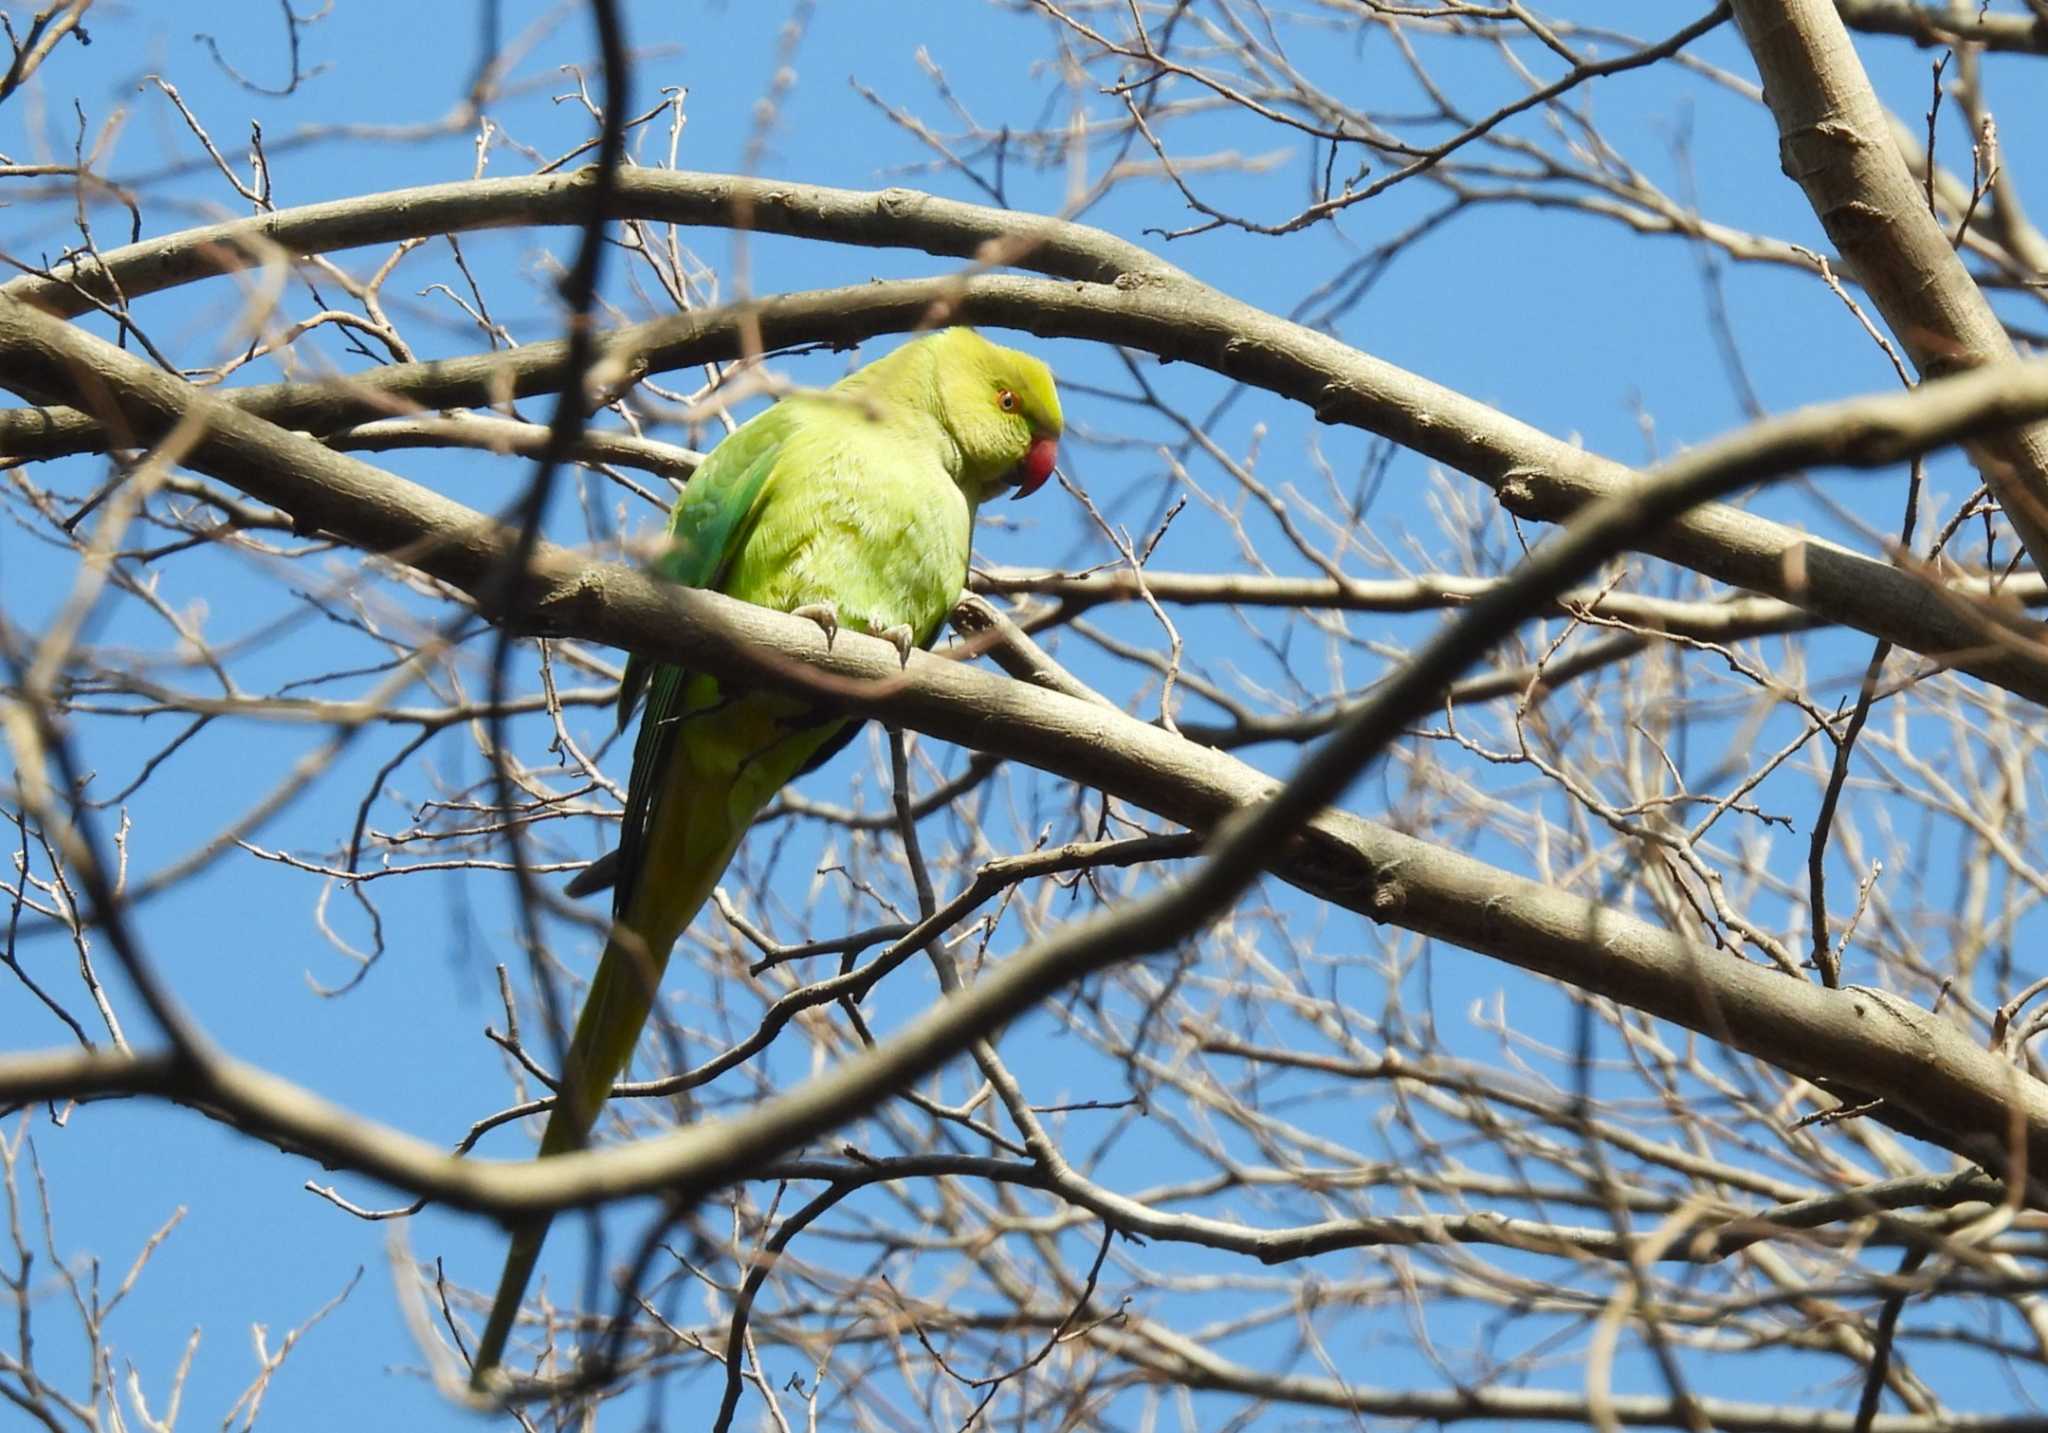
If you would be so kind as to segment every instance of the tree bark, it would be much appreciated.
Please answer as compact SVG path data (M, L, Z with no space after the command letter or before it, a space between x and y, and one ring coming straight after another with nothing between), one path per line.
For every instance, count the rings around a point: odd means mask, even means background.
M1832 0L1734 0L1733 11L1763 80L1765 99L1779 127L1781 168L1802 188L1827 234L1925 380L2013 358L2013 343L1927 204L1892 137L1889 124ZM1967 445L1972 461L2000 504L2037 568L2048 572L2048 425L2036 424Z

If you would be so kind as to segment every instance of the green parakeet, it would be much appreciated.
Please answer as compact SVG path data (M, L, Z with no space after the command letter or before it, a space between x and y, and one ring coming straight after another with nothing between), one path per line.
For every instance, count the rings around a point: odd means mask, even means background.
M903 652L931 643L964 588L977 504L1007 488L1020 498L1044 484L1053 469L1063 418L1051 373L1041 361L954 327L913 341L821 392L790 396L736 429L713 450L674 506L657 571L671 580L813 618L831 634L840 625L888 638ZM714 678L632 657L627 663L617 708L622 728L645 693L618 853L570 888L573 894L615 881L613 927L574 1031L539 1153L545 1158L581 1148L641 1032L672 946L710 895L754 818L784 784L844 746L858 725L795 697L722 688ZM500 1360L548 1229L543 1219L518 1228L473 1364L479 1387Z

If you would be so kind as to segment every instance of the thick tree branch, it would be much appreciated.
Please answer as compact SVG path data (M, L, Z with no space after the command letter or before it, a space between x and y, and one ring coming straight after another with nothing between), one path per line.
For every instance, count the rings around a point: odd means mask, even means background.
M66 318L87 314L98 301L132 300L202 278L329 252L438 234L506 227L574 225L588 215L596 170L589 168L568 173L455 182L395 190L222 221L67 261L43 276L25 275L0 286L0 291ZM905 188L863 191L711 173L634 168L619 173L612 218L780 234L867 247L902 248L1103 284L1135 274L1185 276L1165 260L1101 230L1049 217L943 199Z
M1779 124L1781 167L1802 188L1826 231L1924 379L2012 359L2013 342L1925 203L1832 0L1736 0L1735 15L1764 82L1765 99ZM2048 425L2033 425L1977 440L1969 450L1976 467L2000 502L2037 568L2048 572Z
M757 230L1030 267L1073 282L987 276L888 283L774 299L756 307L687 313L622 330L606 346L611 380L741 355L751 337L771 346L821 340L844 344L953 318L1122 344L1201 366L1307 404L1325 421L1368 428L1488 484L1517 515L1554 523L1637 482L1633 470L1542 432L1444 387L1212 290L1142 249L1087 226L895 190L864 192L728 176L635 170L621 177L620 215L686 224L743 225ZM2048 670L2025 645L1987 640L1980 619L1917 576L1739 509L1707 504L1669 525L1643 549L1725 583L1775 597L2048 704ZM100 261L121 291L135 297L219 272L292 256L449 230L574 220L587 202L588 174L441 185L254 216L109 251ZM500 354L383 368L333 383L232 389L223 395L282 425L324 434L399 410L481 405L560 387L564 346L542 342ZM0 412L0 453L35 457L102 446L110 439L84 411ZM69 283L98 293L91 269L71 265L54 279L17 279L0 290L64 315L89 307ZM61 378L33 392L55 401L71 390Z
M1378 705L1309 762L1281 802L1265 774L1115 711L918 653L904 669L889 644L845 635L828 651L812 623L540 547L520 607L497 616L528 631L572 633L750 684L829 695L847 707L1058 772L1244 848L1237 866L1211 859L1172 893L1060 930L859 1058L729 1124L705 1124L627 1148L508 1167L450 1159L412 1139L352 1119L268 1076L223 1061L215 1086L195 1093L242 1124L448 1204L515 1217L659 1189L682 1198L720 1185L858 1112L876 1097L958 1053L1082 973L1173 938L1222 907L1260 863L1323 899L1493 956L1702 1032L1795 1073L1885 1098L1896 1113L1948 1147L1997 1165L2009 1130L2021 1130L2038 1169L2048 1157L2048 1091L1948 1021L1881 991L1824 989L1697 945L1644 922L1345 813L1319 809L1408 712L1531 606L1565 589L1605 553L1684 501L1791 470L1829 464L1876 465L2048 412L2048 363L1981 371L1898 395L1803 411L1691 452L1629 495L1598 507L1530 562L1536 581L1502 584L1405 671L1399 703ZM274 426L43 314L0 300L0 375L50 391L75 385L139 434L198 433L186 461L318 526L474 593L493 591L513 534L459 504ZM41 1098L73 1077L94 1089L143 1088L178 1094L190 1067L50 1056L0 1064L0 1093Z
M1902 36L1929 47L1975 44L1988 50L2027 53L2048 53L2048 21L2035 16L1980 13L1981 7L1972 6L1961 10L1936 4L1916 4L1909 0L1835 0L1837 11L1849 26L1866 32Z

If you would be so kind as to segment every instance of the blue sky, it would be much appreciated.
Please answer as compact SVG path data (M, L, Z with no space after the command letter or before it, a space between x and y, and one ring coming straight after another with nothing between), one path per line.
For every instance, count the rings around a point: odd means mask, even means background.
M248 1326L267 1325L273 1342L365 1273L269 1388L263 1418L275 1428L474 1427L417 1377L418 1354L398 1317L383 1225L358 1222L298 1188L312 1178L369 1205L394 1202L388 1191L314 1168L188 1112L116 1101L28 1121L53 1202L57 1249L119 1276L150 1233L182 1206L190 1209L110 1325L109 1343L157 1397L195 1325L205 1330L185 1394L188 1419L217 1420L255 1373ZM507 887L495 878L387 882L378 892L390 952L347 997L317 993L351 974L312 922L308 878L238 854L145 911L151 954L202 1022L231 1052L422 1137L450 1142L506 1097L503 1060L479 1031L499 1019L491 966L515 959ZM1346 340L1541 427L1628 461L1650 458L1733 427L1742 417L1707 332L1693 253L1579 216L1515 211L1463 218L1395 268L1338 326ZM77 98L90 129L126 111L109 174L148 182L149 232L241 210L146 75L164 73L230 155L260 121L271 150L280 206L468 176L475 159L469 134L396 144L330 133L298 144L305 126L426 124L448 113L467 84L478 48L476 6L354 0L304 30L301 84L281 99L235 84L193 31L192 11L142 6L107 16L89 50L66 44L33 87L0 109L0 149L21 163L69 153ZM968 4L919 7L914 29L884 0L834 0L810 16L756 168L764 174L856 188L901 182L980 200L958 177L902 170L921 159L854 84L939 118L921 47L985 124L1029 127L1071 101L1059 75L1043 69L1045 21ZM681 165L723 171L743 164L790 12L778 4L628 5L639 109L665 84L688 87ZM1706 206L1719 219L1820 247L1818 225L1776 167L1775 137L1761 113L1694 84L1678 92L1661 69L1602 86L1602 121L1646 140L1636 156L1675 188L1670 142L1687 133ZM1802 275L1758 268L1731 277L1728 302L1757 386L1773 409L1892 386L1890 370L1824 288ZM245 809L307 746L302 729L245 723L204 732L139 797L130 860L138 877L177 858ZM1338 261L1416 217L1422 195L1406 188L1292 249L1231 232L1172 243L1167 256L1228 293L1285 313ZM548 155L579 141L589 128L555 68L592 50L579 13L548 33L518 71L533 87L501 110L509 134ZM1143 447L1090 447L1087 435L1128 415L1077 397L1067 461L1106 512L1136 526L1157 510L1163 472ZM923 255L755 239L748 250L756 289L769 292L940 270ZM516 233L464 241L519 337L548 337L556 321L540 255L567 249L562 233ZM329 851L392 739L365 737L256 841L282 850ZM981 540L985 558L1041 566L1102 560L1107 550L1072 507L1050 491ZM1312 441L1341 475L1365 463L1370 442L1263 401L1240 403L1217 434L1242 447L1263 424L1270 449L1298 462ZM223 563L164 592L172 607L204 603L215 636L262 626L280 589L273 574ZM209 15L221 60L262 86L284 79L283 29L274 8L238 0ZM430 1212L401 1227L410 1249L473 1285L493 1278L502 1240L477 1221ZM23 532L0 528L0 603L23 624L60 600L70 569ZM506 501L505 465L398 453L377 460L483 508ZM1506 984L1524 1013L1561 1010L1552 996L1476 957L1445 953L1439 1004L1450 1012ZM251 682L337 665L348 645L319 622L249 655ZM1376 514L1387 532L1433 533L1429 464L1403 454ZM1168 187L1123 188L1086 219L1147 244L1146 228L1185 222ZM124 783L164 733L113 722L81 731L103 781ZM1161 566L1212 571L1234 563L1228 536L1190 511L1159 547ZM473 342L422 289L453 274L443 257L424 254L393 295L454 353ZM72 240L61 205L0 209L6 253L52 256ZM1902 110L1918 113L1928 58L1905 44L1864 44L1875 78ZM215 288L150 301L151 322L200 348L224 300ZM878 795L872 746L862 742L806 788L820 801ZM19 995L0 996L0 1043L14 1050L63 1043L63 1029ZM1075 342L1033 343L1069 382L1122 383L1114 358ZM1186 411L1200 413L1224 390L1219 379L1175 369L1153 375ZM1300 193L1270 178L1215 179L1216 200L1259 208ZM1065 176L1013 170L1012 204L1057 210ZM1024 1045L1018 1066L1049 1098L1062 1092L1063 1051ZM1333 945L1373 940L1356 922L1271 896L1280 916L1321 921ZM1898 500L1885 477L1829 490L1890 523ZM1815 645L1817 667L1853 673L1868 646L1860 636ZM1827 512L1791 490L1765 500L1804 525L1839 533ZM51 1369L77 1357L56 1309L38 1348ZM2000 115L2013 153L2042 138L2043 114ZM38 970L64 980L73 957L48 937L28 947ZM1736 36L1724 28L1697 51L1746 75ZM1190 646L1236 642L1225 618L1190 619ZM162 633L117 617L99 638L156 647ZM1078 644L1069 655L1083 677L1129 681ZM1951 504L1973 481L1946 459L1931 470ZM124 238L125 216L113 206L93 215L103 246ZM799 378L830 377L849 360L825 355L790 365ZM508 34L548 11L523 0L503 6ZM1103 626L1145 637L1147 618L1138 610L1104 616ZM722 235L691 239L721 270L731 255ZM452 780L475 748L436 748ZM337 928L360 941L362 920L336 900ZM565 1225L557 1278L581 1267ZM1642 7L1586 4L1588 17L1639 16ZM89 491L98 469L78 463L66 490ZM526 1146L502 1133L485 1150L509 1158ZM115 989L132 1034L144 1028L139 1008ZM1249 756L1283 772L1290 753L1260 749ZM1388 67L1383 106L1408 103ZM499 151L490 172L519 173L519 156ZM1389 622L1408 641L1436 619ZM1354 793L1368 815L1380 796L1375 780ZM931 994L907 988L891 1020ZM603 715L583 712L583 734L600 739ZM1157 1154L1134 1137L1131 1171ZM1277 157L1284 174L1306 166L1298 151ZM566 841L594 854L596 829ZM1071 1098L1115 1096L1083 1081ZM808 847L784 858L802 876Z

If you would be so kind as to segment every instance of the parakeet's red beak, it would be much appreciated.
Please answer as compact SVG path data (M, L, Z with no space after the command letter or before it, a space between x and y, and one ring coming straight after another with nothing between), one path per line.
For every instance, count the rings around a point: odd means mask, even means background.
M1038 436L1033 441L1024 459L1013 472L1015 488L1011 496L1013 501L1030 495L1045 483L1054 469L1057 459L1057 442L1052 436Z

